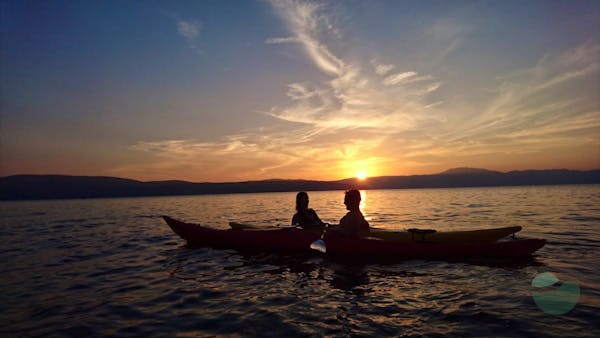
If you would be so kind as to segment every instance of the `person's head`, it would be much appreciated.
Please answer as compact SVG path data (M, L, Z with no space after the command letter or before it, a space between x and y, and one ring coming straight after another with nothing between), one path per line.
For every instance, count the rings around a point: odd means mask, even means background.
M358 210L360 205L361 197L360 192L357 190L354 189L346 191L344 200L344 204L346 205L347 210L353 211L354 210Z
M296 196L296 209L297 211L304 210L308 208L309 201L308 194L305 192L298 192Z

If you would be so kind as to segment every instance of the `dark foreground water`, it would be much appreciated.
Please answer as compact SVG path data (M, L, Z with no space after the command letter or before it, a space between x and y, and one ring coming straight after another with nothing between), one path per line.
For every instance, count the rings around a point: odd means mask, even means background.
M490 188L365 191L363 211L373 226L395 229L423 227L441 230L472 229L514 225L525 227L519 237L545 237L549 243L528 262L486 261L452 262L415 260L392 263L331 261L318 255L286 256L267 254L243 254L235 251L188 247L157 217L162 214L223 229L230 220L269 225L288 223L293 211L294 193L115 199L14 202L0 202L0 336L232 336L517 336L600 336L600 186ZM311 204L327 222L336 222L344 213L342 191L310 193ZM549 279L547 271L561 281L543 288Z

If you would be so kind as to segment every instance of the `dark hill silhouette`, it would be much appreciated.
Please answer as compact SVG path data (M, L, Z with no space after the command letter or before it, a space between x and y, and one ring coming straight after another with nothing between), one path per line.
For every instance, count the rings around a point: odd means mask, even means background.
M600 183L600 170L583 171L563 170L536 170L514 171L505 173L480 169L478 170L450 170L439 174L429 175L374 177L365 181L361 181L354 179L343 180L344 183L351 184L360 189L394 189L417 188L441 188L474 187L510 186L533 185L551 185L574 184L596 184Z
M457 168L449 169L439 174L451 175L468 174L474 174L495 173L500 173L502 172L488 170L486 169L475 168L461 167L462 168Z
M355 178L335 181L289 180L270 180L222 183L194 183L182 181L165 181L143 182L129 179L106 177L49 175L17 175L0 178L0 200L60 199L153 196L265 192L333 190L343 190L352 188L367 189L441 188L534 185L583 184L600 184L600 170L583 171L563 170L537 170L515 171L505 173L483 169L459 168L432 175L394 176L371 177L366 180L359 180Z

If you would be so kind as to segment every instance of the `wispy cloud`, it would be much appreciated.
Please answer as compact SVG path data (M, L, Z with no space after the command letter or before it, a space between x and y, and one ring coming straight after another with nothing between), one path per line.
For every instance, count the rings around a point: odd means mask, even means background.
M310 125L322 132L334 132L341 129L351 129L368 128L374 133L390 133L390 124L399 129L412 127L421 120L437 119L433 114L426 116L420 113L427 104L426 95L439 87L441 83L432 81L432 76L418 76L417 72L411 71L388 75L396 66L392 64L379 64L375 61L371 61L376 74L369 73L362 64L352 62L342 54L333 52L340 44L340 29L332 27L329 9L324 5L312 2L288 1L272 1L273 5L284 22L293 34L295 40L299 41L309 60L330 79L319 83L309 83L311 90L307 92L307 82L304 83L301 90L295 85L289 87L288 96L294 100L288 106L274 107L268 114L282 120ZM400 84L408 85L403 88L384 88Z
M396 85L403 82L408 79L417 75L417 73L413 71L409 71L409 72L398 73L387 77L383 80L383 84L387 86Z
M546 55L533 67L520 70L499 78L500 82L496 97L482 113L475 122L479 127L493 124L500 125L514 123L515 127L528 128L530 124L521 122L536 120L540 121L550 117L554 120L564 118L572 119L592 108L598 109L586 99L589 91L593 91L598 89L597 79L600 71L600 45L594 42L587 42L582 45L566 51L558 55Z
M191 21L179 20L177 23L178 32L189 41L193 41L199 37L200 33L200 25L199 23L195 21Z
M200 37L202 28L202 22L195 20L189 20L181 18L178 14L172 14L168 15L175 20L177 31L187 42L190 47L194 49L198 48L197 42Z
M311 131L304 128L286 131L271 128L260 133L254 132L242 133L228 136L216 142L206 142L199 140L170 140L145 142L139 142L130 149L147 153L158 159L150 164L128 166L115 169L115 173L145 170L157 172L180 171L183 167L189 172L203 174L203 179L209 181L219 180L223 172L227 172L233 180L247 180L261 178L290 177L282 173L292 173L297 177L319 179L338 179L340 173L352 173L356 171L358 163L376 165L382 163L384 159L374 156L361 156L365 153L371 152L379 146L381 139L371 138L354 138L340 145L337 137L333 135L311 135Z
M374 60L372 60L371 63L375 69L375 73L377 73L377 75L385 75L393 70L396 66L388 64L378 63Z
M483 152L495 149L507 152L537 152L553 147L571 146L598 143L598 139L591 135L600 135L600 112L597 94L600 71L600 46L595 42L587 42L557 55L548 54L543 57L532 67L516 71L499 78L499 84L494 98L476 116L447 133L448 145L454 145L464 151Z
M359 166L376 166L391 165L389 158L382 155L384 142L398 133L422 128L440 123L441 118L434 110L427 96L442 84L429 75L421 75L413 71L389 74L396 66L392 64L372 64L373 68L352 61L343 54L333 52L341 44L342 29L333 25L329 7L315 2L291 1L273 1L272 5L293 36L285 38L269 38L265 42L271 44L296 42L309 60L325 77L320 83L305 79L288 85L287 95L289 102L283 105L271 107L267 114L281 121L297 123L296 127L289 127L283 132L268 128L235 136L229 136L217 142L201 142L197 140L171 140L155 142L141 142L135 145L134 149L168 158L172 166L176 163L202 163L202 171L210 171L211 163L227 158L229 163L247 163L256 169L243 172L256 176L257 172L273 178L285 168L299 177L321 177L325 175L318 167L328 167L331 178L353 175Z
M345 66L344 62L335 55L331 51L320 39L321 34L328 31L329 25L327 17L321 14L324 5L314 2L292 1L284 1L274 0L271 3L278 12L291 32L294 34L293 39L298 41L313 62L321 69L329 74L338 75L342 74Z
M597 96L600 55L600 46L593 40L557 55L547 54L530 67L488 81L488 85L494 89L487 99L468 109L453 97L443 95L444 88L454 85L430 71L405 64L375 61L389 58L371 57L370 61L361 63L350 48L343 48L343 27L332 25L334 12L326 5L315 2L272 0L272 6L289 31L290 37L265 39L266 44L294 43L321 76L316 78L300 78L288 84L285 102L269 109L264 113L274 118L273 125L223 137L218 141L186 140L170 140L138 143L131 148L157 157L156 170L172 170L176 167L203 173L207 180L227 172L232 179L247 179L284 177L332 179L351 175L361 167L380 168L379 174L400 174L405 167L420 168L453 165L470 165L459 161L540 152L552 145L559 147L599 141L590 135L600 135L600 115ZM430 28L428 36L440 46L439 53L430 57L439 61L449 56L461 43L464 33L471 29L457 22L443 22ZM182 30L196 40L199 34L191 26Z
M430 42L434 46L435 54L434 52L435 63L441 63L454 52L458 50L463 43L464 38L466 34L473 30L473 28L458 20L447 18L442 18L431 25L426 32Z
M265 43L268 44L272 44L291 43L297 43L301 42L298 38L294 37L285 37L283 38L269 38L265 40Z

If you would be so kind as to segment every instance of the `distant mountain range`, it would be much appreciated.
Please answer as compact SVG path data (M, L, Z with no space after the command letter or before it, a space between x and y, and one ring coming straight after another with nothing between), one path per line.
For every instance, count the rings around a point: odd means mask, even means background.
M64 199L79 198L95 198L214 194L237 193L303 191L361 189L395 189L428 188L480 187L503 186L538 185L586 184L600 184L600 170L581 171L567 170L533 170L502 172L470 168L454 168L438 174L426 175L372 177L365 180L359 180L355 178L333 181L295 180L269 180L222 183L194 183L182 181L166 181L144 182L134 180L110 177L71 176L57 175L14 175L0 178L0 200Z

